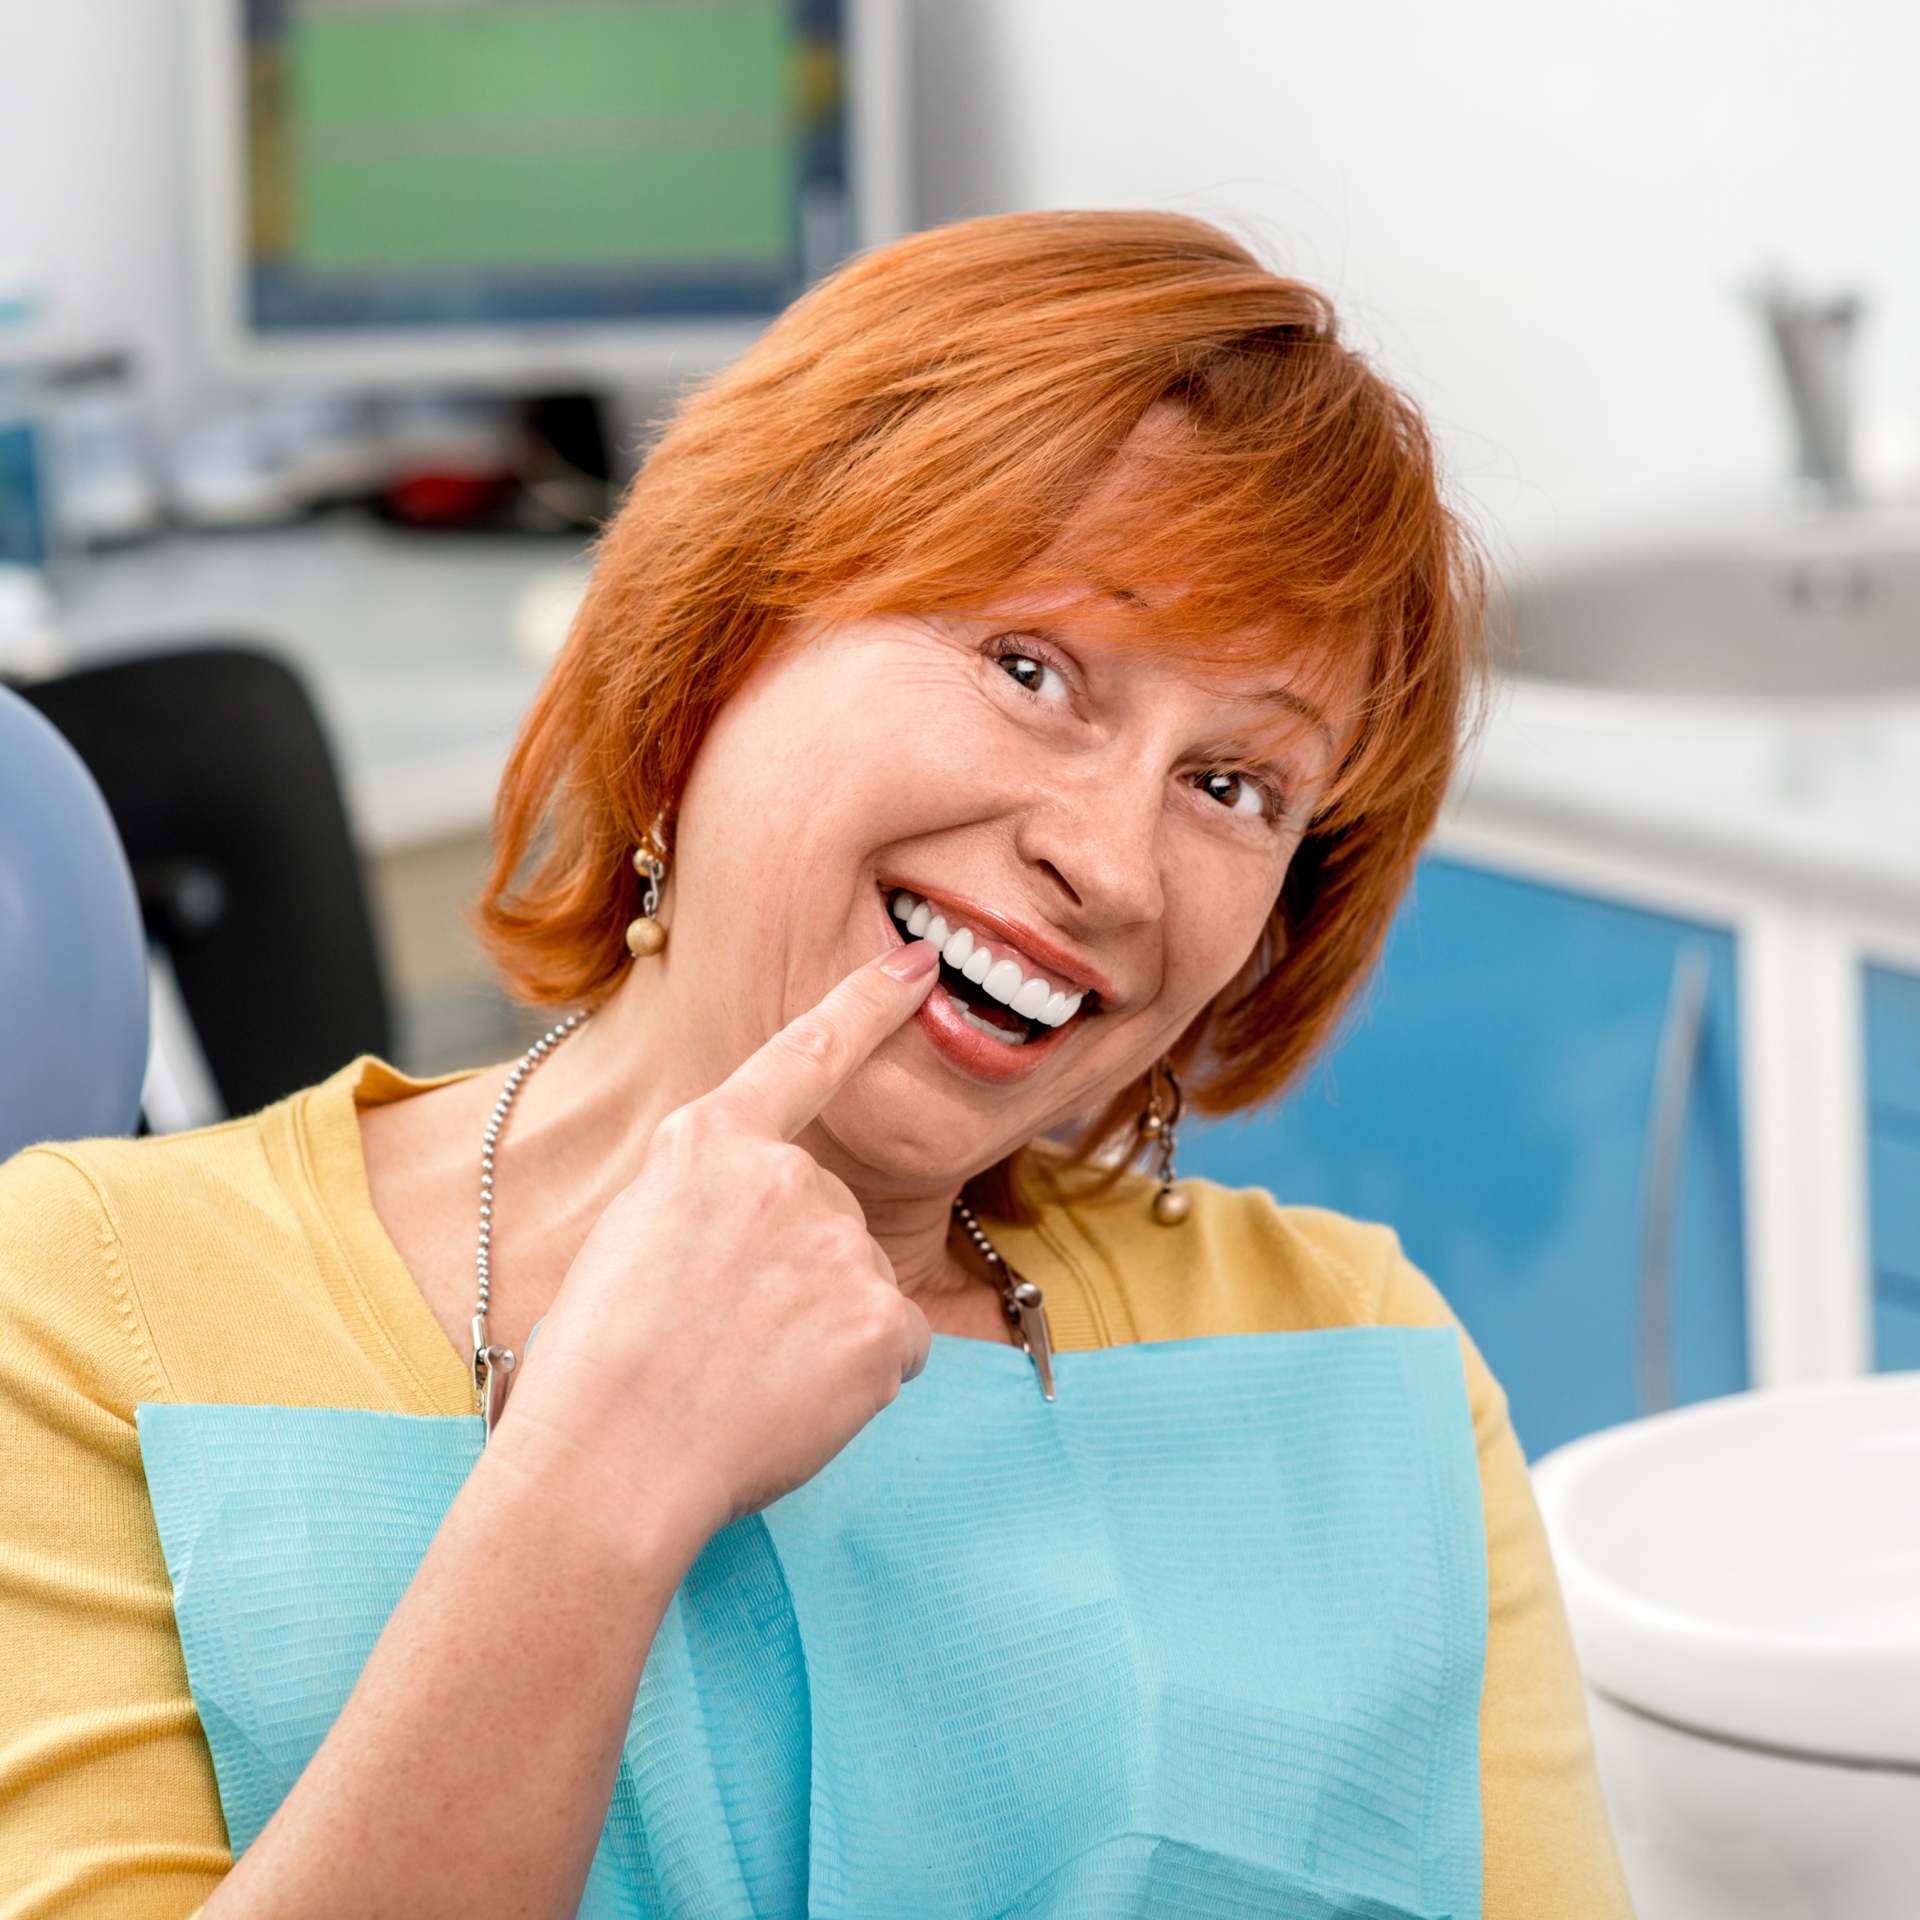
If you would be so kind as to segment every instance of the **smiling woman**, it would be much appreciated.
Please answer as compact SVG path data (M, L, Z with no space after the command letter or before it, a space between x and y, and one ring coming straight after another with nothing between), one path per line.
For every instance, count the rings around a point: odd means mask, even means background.
M516 1066L427 1086L365 1060L294 1100L201 1136L35 1149L0 1171L0 1475L15 1494L0 1519L0 1845L22 1914L1151 1915L1624 1916L1553 1575L1498 1386L1388 1230L1171 1179L1181 1100L1226 1113L1280 1092L1331 1030L1378 947L1444 791L1477 681L1479 577L1412 407L1340 341L1328 303L1192 219L1091 212L1009 217L917 236L825 282L679 413L607 535L592 594L508 767L482 924L511 984L559 1024Z
M500 798L496 866L483 921L510 979L535 1000L570 1003L605 993L626 959L616 934L631 883L615 854L675 801L712 718L799 619L976 611L997 598L1029 619L1068 609L1111 644L1254 675L1274 665L1332 683L1348 704L1344 757L1285 876L1244 982L1183 1035L1181 1061L1209 1058L1194 1104L1213 1112L1248 1106L1284 1086L1325 1037L1376 952L1443 795L1479 659L1479 568L1440 496L1428 435L1415 409L1344 346L1323 296L1271 274L1217 230L1177 216L1061 214L981 221L920 236L861 262L797 305L738 368L692 400L653 456L608 538L585 615L522 740ZM1120 1093L1084 1138L1108 1138L1142 1110L1139 1089ZM1024 671L1067 692L1038 631ZM523 865L544 826L546 856L529 875ZM979 635L1010 660L1011 639Z

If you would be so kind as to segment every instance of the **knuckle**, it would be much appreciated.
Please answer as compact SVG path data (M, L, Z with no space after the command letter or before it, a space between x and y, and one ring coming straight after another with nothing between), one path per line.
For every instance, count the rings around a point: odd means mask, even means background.
M820 1019L808 1017L785 1029L779 1039L782 1047L798 1066L812 1074L827 1075L837 1071L846 1057L846 1042L836 1029Z
M675 1155L698 1149L702 1141L711 1137L712 1127L711 1116L698 1101L669 1112L659 1123L653 1136L655 1145L666 1154Z
M703 1147L738 1131L735 1117L725 1104L709 1097L691 1102L679 1109L674 1117L678 1120L687 1139Z
M867 1347L890 1346L897 1341L900 1330L902 1300L899 1294L876 1279L868 1281L862 1288L860 1301L852 1313L860 1343Z
M870 1278L874 1272L871 1250L872 1242L862 1222L841 1213L831 1215L828 1227L831 1251L837 1263Z
M815 1190L814 1162L803 1149L787 1144L778 1144L769 1149L766 1156L764 1190L770 1197L788 1202L804 1199Z
M725 1110L702 1098L668 1113L657 1125L647 1148L646 1165L657 1175L675 1182L712 1180L724 1164L736 1157L740 1131Z

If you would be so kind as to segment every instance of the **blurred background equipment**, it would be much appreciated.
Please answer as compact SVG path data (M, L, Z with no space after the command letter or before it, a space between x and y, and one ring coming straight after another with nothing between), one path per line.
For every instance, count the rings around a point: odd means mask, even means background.
M359 866L326 742L304 688L283 663L269 656L232 647L209 647L124 660L32 684L25 695L70 742L100 784L130 861L148 937L162 955L159 1000L170 1021L176 991L225 1112L245 1113L313 1083L361 1052L386 1053L390 1037L383 987ZM198 1069L176 1043L170 1108L199 1122L218 1117L184 1078Z
M1776 352L1785 409L1794 426L1796 497L1788 509L1679 525L1659 538L1600 552L1516 583L1505 650L1518 670L1586 685L1657 692L1741 695L1851 695L1920 685L1920 518L1910 512L1863 511L1853 463L1852 343L1864 304L1858 296L1809 297L1774 279L1751 299Z
M376 385L482 379L537 393L681 377L731 358L786 303L855 248L905 230L901 82L893 9L879 0L595 0L245 0L193 0L198 212L205 313L216 361L253 378L317 377Z
M50 562L55 542L52 495L44 427L45 398L43 385L35 369L0 367L0 564L41 570Z
M1799 292L1777 279L1757 289L1754 302L1765 319L1777 355L1795 433L1797 475L1807 485L1814 505L1838 509L1854 504L1859 496L1854 472L1852 371L1855 330L1864 310L1861 298L1850 293L1822 299Z
M13 676L33 677L58 670L64 656L59 634L56 601L42 568L0 559L0 680Z
M196 645L208 635L272 635L272 649L311 691L337 766L353 842L370 902L400 1064L427 1073L481 1064L522 1051L534 1018L505 999L476 943L466 912L488 864L492 798L516 727L569 625L591 573L580 537L470 530L450 538L349 508L268 529L184 534L88 556L68 569L57 604L49 597L51 672L113 663Z
M33 1142L132 1133L137 1122L148 1053L148 989L144 941L133 882L105 803L82 762L58 732L17 695L0 686L0 1159Z
M162 504L129 356L112 352L52 365L45 373L56 479L55 500L62 541L77 548L105 546L148 537L161 528Z

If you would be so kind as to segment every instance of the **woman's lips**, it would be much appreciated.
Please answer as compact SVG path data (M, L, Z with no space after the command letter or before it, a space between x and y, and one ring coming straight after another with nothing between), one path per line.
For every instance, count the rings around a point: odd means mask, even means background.
M943 1058L976 1078L1001 1082L1028 1076L1063 1042L1071 1017L1054 1027L1042 1026L1029 1017L1016 1016L1000 1004L988 1000L984 1011L967 1004L948 982L958 983L954 971L942 960L942 977L917 1011L914 1019ZM901 920L889 910L886 915L891 932L903 945L911 938ZM1018 1039L999 1037L1002 1031L1021 1034ZM994 1031L996 1016L1007 1025Z
M915 1014L915 1020L942 1056L975 1078L999 1082L1012 1081L1036 1072L1064 1038L1057 1031L1019 1046L1010 1045L981 1031L963 1018L959 1002L937 985Z

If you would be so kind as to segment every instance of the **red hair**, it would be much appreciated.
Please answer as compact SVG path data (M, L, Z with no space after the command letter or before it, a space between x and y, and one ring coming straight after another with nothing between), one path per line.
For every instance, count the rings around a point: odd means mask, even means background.
M925 232L854 262L796 303L740 362L692 396L652 453L605 536L587 604L516 742L496 804L494 864L479 906L480 927L512 990L538 1005L595 1003L613 990L629 962L622 935L638 895L628 853L677 802L710 722L794 618L961 609L1027 579L1178 583L1180 629L1153 642L1202 654L1345 656L1369 688L1360 735L1298 849L1258 950L1174 1047L1194 1107L1221 1114L1277 1095L1328 1037L1375 957L1445 793L1480 666L1483 569L1441 493L1430 437L1415 407L1341 341L1326 297L1269 271L1228 235L1191 217L1135 211L1007 215ZM1089 495L1143 415L1172 401L1192 428L1153 441L1148 510L1089 512ZM1144 1107L1143 1085L1125 1091L1084 1133L1085 1151L1117 1137ZM969 1189L989 1208L1021 1211L1012 1166Z

